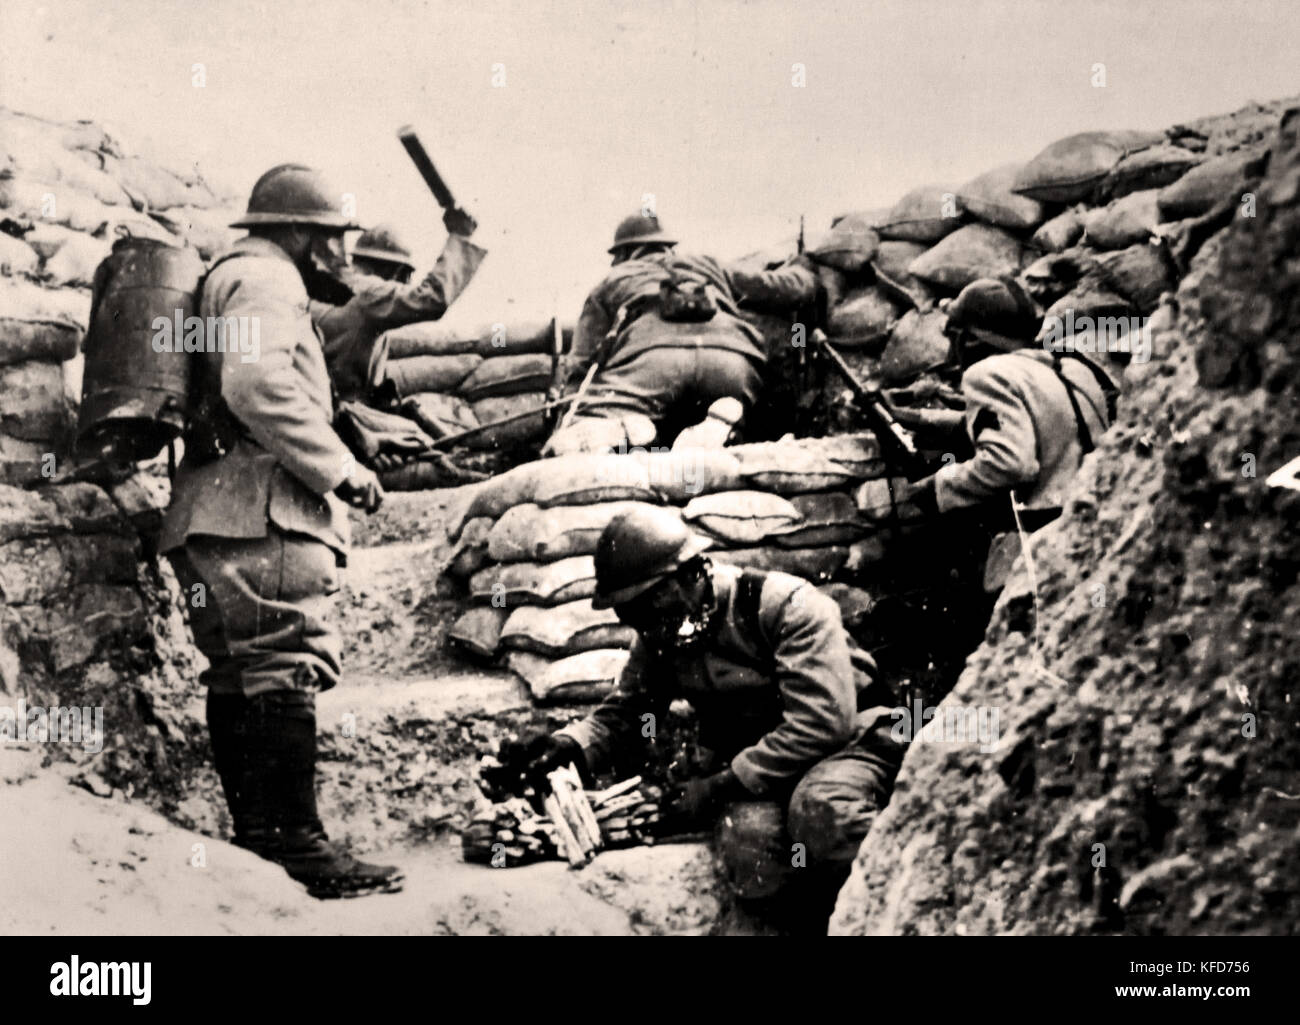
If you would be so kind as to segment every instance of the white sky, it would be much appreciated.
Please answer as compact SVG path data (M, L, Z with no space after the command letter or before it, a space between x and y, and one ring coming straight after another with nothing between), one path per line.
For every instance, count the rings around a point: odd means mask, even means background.
M930 181L960 182L999 163L1028 157L1061 135L1098 128L1155 128L1300 91L1300 1L1191 0L1187 2L1046 0L751 0L602 0L427 0L113 0L1 0L0 5L0 104L63 119L90 118L113 125L132 148L175 164L198 163L208 179L242 196L265 168L289 160L318 165L358 201L362 221L392 220L404 226L426 264L441 245L440 213L394 137L397 126L412 121L459 199L475 213L492 255L453 315L473 321L549 314L555 302L569 320L608 262L604 253L615 222L653 192L665 224L690 248L729 258L792 236L802 211L812 232L845 210L887 205L909 188ZM206 66L206 87L190 84L195 62ZM1091 85L1096 62L1106 63L1106 87ZM806 67L806 87L792 86L793 63ZM505 87L492 85L493 64L505 65Z

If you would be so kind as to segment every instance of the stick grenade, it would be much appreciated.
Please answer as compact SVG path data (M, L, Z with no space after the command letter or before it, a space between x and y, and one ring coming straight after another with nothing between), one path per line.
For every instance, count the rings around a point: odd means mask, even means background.
M397 133L399 139L416 168L439 204L445 210L456 209L456 202L450 189L433 163L413 127L407 125L400 128Z

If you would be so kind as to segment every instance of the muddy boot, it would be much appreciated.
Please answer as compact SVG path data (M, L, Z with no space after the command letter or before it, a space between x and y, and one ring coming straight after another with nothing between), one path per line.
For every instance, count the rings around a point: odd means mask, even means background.
M681 431L672 445L673 450L692 448L721 449L732 439L743 417L744 409L740 401L730 396L715 400L711 405L704 420Z
M250 698L243 751L248 758L240 776L241 805L246 828L237 829L238 843L262 857L283 866L290 877L304 884L312 896L322 899L360 896L372 893L400 891L405 877L397 867L369 865L354 858L339 845L330 842L318 817L315 788L316 724L313 695L306 693L285 691Z

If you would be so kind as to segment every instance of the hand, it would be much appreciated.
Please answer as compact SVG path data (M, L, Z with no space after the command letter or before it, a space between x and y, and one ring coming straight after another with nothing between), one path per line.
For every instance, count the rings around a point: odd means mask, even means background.
M354 464L349 468L349 473L335 490L336 494L349 505L369 513L375 512L382 503L384 494L383 489L375 473L369 469L358 464Z
M467 238L473 234L477 227L477 222L468 212L458 207L454 207L445 211L443 219L444 225L450 234L462 236Z
M581 775L587 776L587 765L585 755L580 744L571 737L561 734L547 734L533 738L525 747L526 762L523 772L524 780L540 793L548 791L546 777L548 773L573 763Z
M901 520L915 520L920 515L938 514L932 475L914 483L900 477L869 480L859 488L856 498L857 506L865 518L878 522L887 520L897 512Z
M693 779L674 788L668 795L667 815L694 821L708 818L721 810L722 806L732 800L742 798L746 791L732 770L727 769L708 777Z

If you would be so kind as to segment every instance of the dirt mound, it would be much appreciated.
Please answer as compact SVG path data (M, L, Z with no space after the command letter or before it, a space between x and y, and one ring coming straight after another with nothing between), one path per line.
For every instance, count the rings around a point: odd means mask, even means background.
M962 706L998 711L1002 737L992 752L971 743L914 743L900 774L896 794L864 842L831 926L838 933L1291 933L1300 919L1300 785L1300 700L1300 583L1299 492L1267 483L1269 475L1300 455L1300 282L1300 113L1285 116L1259 192L1201 252L1173 301L1155 314L1153 361L1130 369L1120 421L1085 464L1063 518L1033 538L1038 592L1023 562L998 603L991 627L939 714ZM1260 132L1253 109L1239 123L1197 122L1214 143Z

